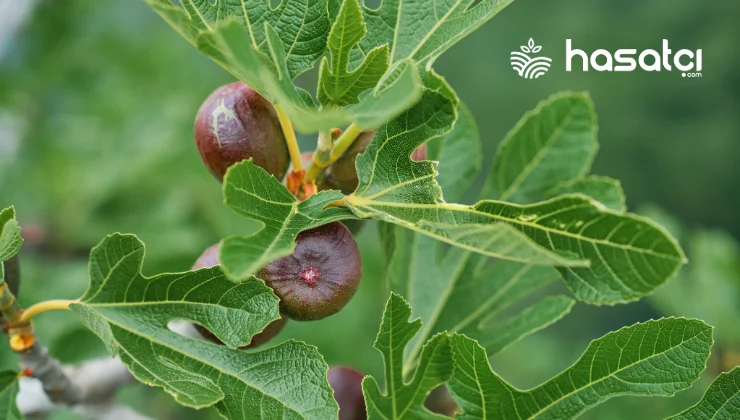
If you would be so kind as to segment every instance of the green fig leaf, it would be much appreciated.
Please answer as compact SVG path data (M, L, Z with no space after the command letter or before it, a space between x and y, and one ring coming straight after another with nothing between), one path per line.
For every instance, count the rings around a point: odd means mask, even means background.
M533 110L526 113L500 144L492 166L488 180L482 192L483 198L527 204L540 201L548 190L560 183L581 177L587 173L595 156L598 146L596 138L597 124L593 103L587 93L561 92L543 101Z
M461 420L555 419L572 418L612 397L623 395L652 396L670 396L691 386L699 377L705 367L712 343L712 328L700 321L680 318L667 318L638 324L620 329L592 342L581 358L572 366L542 385L527 391L517 390L492 371L485 351L476 341L459 334L451 335L450 342L455 360L455 370L450 383L450 393L464 411L456 417Z
M436 181L435 162L415 162L409 157L415 148L431 138L447 134L454 120L454 103L447 94L449 89L427 89L423 98L418 104L380 129L364 154L358 156L356 164L360 181L358 189L345 200L358 217L378 219L407 228L459 247L489 256L527 264L550 265L558 267L568 286L580 300L595 304L612 304L633 301L651 292L668 280L686 262L682 250L669 234L649 220L635 215L610 210L604 204L584 195L568 195L529 205L521 205L500 201L485 200L471 206L443 202L440 186ZM591 115L588 98L563 95L565 105L576 102L584 115ZM576 137L591 141L590 116L581 123ZM583 160L586 170L591 157L590 152ZM578 169L573 176L579 176L584 169ZM519 194L519 189L509 191Z
M568 194L582 194L590 197L603 204L608 208L616 211L623 212L627 211L625 194L619 181L608 177L598 176L592 175L563 182L550 189L547 194L550 198Z
M0 262L8 260L18 253L23 241L20 232L20 228L15 218L15 211L13 207L10 207L0 211Z
M144 245L133 235L113 234L92 250L90 264L90 287L79 302L71 305L84 324L102 339L111 353L119 356L138 380L149 385L161 387L183 405L194 408L213 406L226 418L247 420L260 417L264 412L277 413L287 418L320 419L335 417L338 411L326 378L327 365L314 347L291 341L253 354L235 349L250 342L251 338L278 317L278 299L264 283L256 279L236 284L229 281L217 267L183 273L165 274L149 278L142 276L141 269L144 257ZM170 330L167 324L178 320L185 320L204 326L224 342L226 346L182 336Z
M286 50L285 65L288 70L288 75L291 80L301 73L313 67L316 61L324 54L331 25L325 0L282 0L274 10L269 0L218 0L214 2L203 0L185 0L181 2L182 7L177 7L169 0L145 0L153 9L190 42L195 45L199 33L211 31L220 24L226 21L233 21L245 29L244 45L248 45L257 50L266 51L267 42L264 30L265 22L273 27L279 35L280 40Z
M321 62L318 95L319 102L324 106L345 106L358 103L360 94L375 87L388 69L388 49L387 45L370 50L358 67L351 71L348 70L352 48L365 36L366 30L362 15L361 7L358 0L346 0L340 10L329 37L328 45L331 56L331 62L325 57Z
M360 44L359 51L364 54L373 49L386 44L390 46L391 64L404 59L412 59L428 70L439 56L456 43L477 29L514 1L512 0L456 0L429 3L421 1L384 0L376 11L365 6L364 12L369 32Z
M707 390L699 403L683 412L675 416L669 418L673 420L702 420L725 419L732 419L740 417L740 367L737 367L729 372L720 374L713 382Z
M0 413L4 413L3 419L8 420L22 420L23 418L16 404L16 399L18 392L18 380L19 376L17 372L9 371L2 371L0 374Z
M325 0L284 0L276 11L271 11L267 0L227 2L221 0L214 5L204 0L188 0L182 8L174 6L167 0L147 0L150 5L204 54L264 96L287 115L297 130L312 133L353 123L363 129L374 129L398 115L417 101L422 93L416 64L411 60L400 60L389 69L380 55L374 57L368 66L367 75L371 75L372 83L364 76L347 92L350 96L343 95L342 104L347 106L318 109L308 93L292 83L297 74L311 67L326 51L328 34L331 28ZM351 97L371 88L356 104Z
M369 420L382 419L402 420L407 419L443 419L447 417L435 415L424 407L424 402L427 396L433 389L447 381L451 377L453 365L447 335L443 334L437 335L427 342L422 351L419 363L412 378L408 381L404 380L403 354L406 346L422 325L420 320L410 321L411 309L406 301L400 296L392 293L387 303L380 330L374 345L384 356L385 394L374 377L368 376L363 381L362 386L365 397Z
M254 164L251 159L237 164L228 169L224 182L224 198L227 206L241 216L262 222L264 226L260 231L250 236L231 236L222 241L219 258L223 270L230 279L237 282L249 280L260 268L274 260L291 254L295 246L295 239L300 232L339 220L355 218L348 209L341 207L325 208L333 202L344 197L340 191L324 191L313 195L305 201L300 202L276 179L262 168Z

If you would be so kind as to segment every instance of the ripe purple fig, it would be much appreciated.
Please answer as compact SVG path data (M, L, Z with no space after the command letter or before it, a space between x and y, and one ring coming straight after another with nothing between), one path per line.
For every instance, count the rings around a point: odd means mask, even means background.
M367 418L366 413L366 408L361 384L363 379L363 375L354 369L347 367L333 367L328 370L327 378L330 385L334 392L334 397L339 406L339 420L364 420Z
M338 221L299 233L297 237L296 247L291 255L274 261L263 267L257 274L271 288L280 299L280 308L283 315L296 320L305 321L322 319L338 312L347 304L358 288L361 278L361 257L356 242L347 228Z
M355 162L357 156L365 151L377 132L374 130L361 133L358 137L342 156L327 169L325 177L325 182L328 187L348 193L355 191L359 183ZM416 161L421 161L426 159L426 143L416 149L412 154L411 158Z
M280 180L285 176L289 162L289 154L281 126L274 109L268 101L244 83L237 82L217 88L205 101L199 110L195 122L195 139L197 147L203 161L210 171L217 179L222 180L228 168L234 164L246 159L253 158L255 163Z
M282 317L269 324L259 333L253 336L251 342L246 346L240 347L240 349L248 349L257 347L267 342L277 335L284 327L287 322L286 318ZM218 265L218 255L220 244L215 244L205 250L201 256L196 261L192 268L194 270L213 267ZM217 344L224 344L214 334L201 325L193 324L203 337Z

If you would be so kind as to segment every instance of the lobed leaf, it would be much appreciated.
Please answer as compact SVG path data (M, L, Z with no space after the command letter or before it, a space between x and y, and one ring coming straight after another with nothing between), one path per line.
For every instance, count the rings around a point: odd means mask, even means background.
M384 359L385 387L384 395L374 377L366 376L362 384L369 420L380 419L442 419L447 418L432 413L424 407L424 402L430 391L449 380L453 367L447 334L441 334L434 337L425 345L413 377L407 383L404 379L403 353L406 346L422 325L420 320L410 321L411 309L407 302L399 295L392 293L386 306L381 327L374 345L382 354Z
M364 54L373 49L386 44L390 46L391 64L404 59L412 59L429 71L436 58L460 40L474 31L511 3L514 0L484 0L480 1L468 0L435 1L431 4L424 0L384 0L377 10L364 7L365 19L368 26L368 34L360 44L359 51Z
M70 306L81 318L83 323L102 339L111 353L118 355L137 379L145 384L162 387L181 404L195 408L215 406L223 417L234 419L252 419L268 414L287 418L324 419L337 415L337 407L326 379L327 365L315 348L292 341L260 352L250 353L234 350L249 343L252 337L278 317L278 299L264 283L255 279L237 284L230 282L217 267L184 273L167 274L146 278L141 273L145 247L134 235L113 234L92 250L90 266L90 287L80 301ZM184 337L169 330L168 323L176 320L184 320L200 324L214 333L226 346Z
M321 62L318 95L319 102L324 106L346 106L360 102L359 95L365 91L374 88L382 78L388 68L388 46L382 46L369 51L360 64L353 71L348 71L351 50L366 35L366 29L358 0L345 0L340 10L329 37L328 46L331 56L331 66L326 56Z
M482 151L479 133L473 116L469 109L460 101L457 107L457 118L451 131L444 135L433 139L427 142L427 159L438 162L437 170L438 174L436 179L447 201L457 201L471 186L482 167Z
M509 225L489 219L461 216L465 212L466 206L441 203L441 189L435 180L437 163L429 161L418 162L410 160L410 155L416 147L433 138L450 132L456 118L457 99L444 81L433 74L428 74L424 96L420 102L393 121L380 128L366 151L356 159L356 165L360 182L356 192L345 200L358 217L370 217L401 225L457 246L491 256L544 265L586 266L589 262L555 252L535 243L526 235Z
M291 254L295 246L295 239L300 232L335 221L352 218L352 214L347 208L337 207L325 209L329 204L344 197L341 192L329 190L320 192L300 203L277 179L255 164L250 159L232 166L227 173L224 182L224 199L227 206L240 215L263 223L263 229L249 236L231 236L222 241L219 258L223 270L230 279L238 282L247 280L263 266L274 260Z
M0 374L0 411L3 415L3 420L21 420L24 419L16 404L16 399L18 392L18 380L19 376L17 372L9 371L2 371Z
M588 172L598 147L596 139L596 116L592 102L587 93L561 92L543 101L533 110L526 113L500 144L492 166L488 180L482 192L483 198L526 204L540 201L548 190L559 183L579 178Z
M372 83L365 77L346 93L354 95L374 86L359 102L345 107L331 107L319 110L308 93L293 84L294 75L312 65L324 53L330 24L327 17L325 35L320 29L324 26L309 19L323 20L327 12L325 0L284 0L276 13L265 9L262 0L242 0L227 8L223 0L213 6L206 0L189 0L184 7L197 16L201 5L211 13L193 20L183 9L170 5L168 0L146 0L202 52L283 110L298 130L305 132L315 132L354 123L363 129L373 129L388 121L416 102L420 97L421 89L415 63L410 60L399 61L385 74L386 65L378 76L380 56L375 57L368 69L372 71ZM302 56L301 60L291 61L299 45L321 53ZM287 10L304 10L300 19L293 19ZM317 25L315 32L296 30L303 25ZM343 94L342 103L349 104L353 99ZM254 17L246 26L242 17L246 15ZM310 41L301 41L300 36L310 36ZM290 28L286 35L284 28L287 24ZM275 19L281 10L284 14ZM319 7L322 14L315 14ZM295 32L299 38L293 38Z
M713 382L707 390L699 403L679 414L669 418L677 420L701 420L724 419L732 419L740 417L740 367L737 367L730 372L720 374Z
M667 281L685 261L683 253L674 239L661 228L645 218L610 210L601 203L582 195L568 195L529 205L520 205L498 201L482 201L473 206L445 203L442 199L434 162L415 162L408 157L416 147L432 138L448 132L454 119L454 100L440 79L432 79L436 84L429 83L423 98L418 104L380 129L365 153L359 156L356 163L360 182L357 191L345 200L358 217L369 217L400 225L456 246L485 255L528 264L558 266L568 286L580 300L595 304L612 304L636 300ZM584 108L590 114L587 97L561 96L553 102L563 104L578 103L577 109ZM582 165L587 169L591 154L583 154ZM582 133L574 137L587 141L593 137ZM519 195L520 189L511 190ZM578 169L575 176L584 170Z
M524 265L506 261L497 261L486 266L487 260L480 255L455 247L443 252L438 241L397 225L382 223L380 233L388 254L387 272L391 290L406 297L411 305L413 317L419 317L423 322L422 330L411 341L406 355L409 367L418 359L422 344L432 335L443 332L462 332L489 345L488 354L493 354L518 340L555 322L569 312L573 303L572 299L561 296L546 299L528 309L526 313L510 317L503 321L491 322L502 310L551 283L558 277L554 269L543 266ZM480 169L480 145L477 130L469 112L462 104L458 107L459 117L452 131L427 143L429 159L440 160L439 166L449 170L441 172L437 179L447 197L458 197L468 189Z
M181 2L182 7L175 6L171 0L144 0L190 43L197 44L198 33L212 31L220 24L227 21L236 22L245 29L242 45L249 45L256 50L266 51L267 41L263 25L268 24L275 29L286 51L285 62L288 76L291 80L301 73L313 67L316 61L324 54L331 25L325 0L282 0L277 8L272 8L270 0L217 0L213 2L206 0L185 0Z
M688 387L697 380L704 369L712 343L712 328L700 321L676 318L669 318L634 325L609 334L591 343L582 357L571 367L547 382L529 391L518 390L506 382L492 371L484 349L473 340L457 333L449 338L455 361L455 371L449 386L452 395L464 411L457 418L461 420L510 419L553 419L572 418L612 397L622 395L655 396L669 396Z

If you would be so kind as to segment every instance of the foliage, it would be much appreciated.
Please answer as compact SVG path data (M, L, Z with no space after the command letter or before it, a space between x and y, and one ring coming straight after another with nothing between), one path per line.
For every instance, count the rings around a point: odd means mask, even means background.
M504 9L511 0L457 1L438 3L386 1L375 11L354 0L284 0L273 10L269 1L145 0L148 5L203 54L269 99L300 131L313 134L349 124L360 130L378 129L370 146L355 162L360 183L352 194L324 190L300 201L284 185L249 160L233 165L224 180L223 196L226 207L262 226L256 233L224 235L217 268L144 277L144 244L134 235L109 234L92 252L89 266L90 288L71 308L142 383L164 388L179 404L194 408L215 407L224 418L285 418L322 419L336 416L337 407L326 379L327 364L314 346L292 340L258 352L236 351L279 316L277 297L253 275L265 264L292 253L298 233L338 220L371 219L379 221L390 295L375 344L384 359L384 387L371 374L362 382L369 418L402 419L441 418L423 406L432 389L447 383L464 419L573 417L617 394L669 396L692 385L704 369L712 343L712 328L699 320L669 317L627 327L594 341L575 365L530 391L517 390L492 370L488 357L563 318L578 300L591 305L616 305L638 300L665 284L687 260L677 241L659 224L626 211L625 197L619 181L589 174L598 147L596 114L589 95L575 91L555 94L524 115L500 145L476 205L457 203L481 170L480 140L473 117L447 82L432 67L439 55ZM732 415L737 395L735 371L720 377L700 403L679 416ZM17 253L21 240L12 207L0 213L0 261ZM188 320L210 329L226 347L184 337L167 328L175 320ZM296 78L313 69L319 60L317 98L295 84ZM11 413L16 374L4 373L0 395ZM560 276L573 295L541 295ZM411 152L427 143L431 160L412 161Z
M15 401L18 391L18 373L11 371L0 371L0 413L5 413L4 419L9 420L18 420L22 419L21 413L15 405Z

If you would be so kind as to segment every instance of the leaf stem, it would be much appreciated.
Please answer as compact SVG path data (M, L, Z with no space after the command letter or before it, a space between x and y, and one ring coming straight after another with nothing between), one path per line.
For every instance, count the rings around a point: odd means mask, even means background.
M19 319L23 311L19 305L17 300L10 290L8 285L4 280L0 280L0 315L9 323L13 322Z
M318 177L323 169L327 167L333 145L333 130L319 133L318 139L317 148L313 155L311 163L304 177L303 182L305 185L314 182Z
M70 304L78 302L77 300L50 300L41 302L31 306L20 315L19 321L23 322L26 321L30 321L32 317L41 313L54 310L69 310L69 306Z
M273 105L279 119L284 135L286 143L288 147L291 160L294 170L302 170L303 168L300 151L297 140L294 128L288 116L284 112L279 105Z
M355 124L351 124L342 134L333 145L327 165L332 163L339 159L344 153L354 142L357 138L363 131Z

